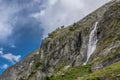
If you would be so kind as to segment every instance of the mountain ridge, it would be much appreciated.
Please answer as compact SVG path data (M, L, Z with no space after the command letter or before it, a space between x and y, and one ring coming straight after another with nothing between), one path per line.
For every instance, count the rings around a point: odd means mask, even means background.
M48 38L45 38L42 43L39 49L38 49L27 56L22 60L16 64L5 71L0 77L1 80L56 80L67 80L63 78L66 76L67 72L64 72L72 68L78 72L79 72L79 69L82 69L87 73L83 73L85 74L79 73L79 76L73 75L77 78L82 75L88 74L99 70L116 62L120 61L120 55L119 57L120 51L120 31L120 14L119 16L120 11L119 6L120 8L120 2L119 0L115 0L106 4L100 8L90 14L81 20L66 28L64 28L58 29L49 34ZM77 67L78 69L76 69L76 65L77 66L83 66L83 65L87 58L87 52L89 37L89 35L93 28L93 25L97 22L98 22L96 34L98 40L96 49L92 54L89 60L87 65L84 65L84 67ZM57 79L54 77L57 74L61 74L56 76L61 79ZM70 76L71 79L74 80L72 77L74 76ZM63 77L62 79L60 78L62 75ZM82 80L86 80L88 79L84 79ZM63 75L62 72L64 73Z

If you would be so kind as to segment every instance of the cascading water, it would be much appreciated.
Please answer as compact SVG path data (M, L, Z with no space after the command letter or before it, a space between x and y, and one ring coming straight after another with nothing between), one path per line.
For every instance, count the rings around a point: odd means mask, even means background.
M87 59L85 63L82 65L86 65L88 62L90 57L95 50L96 49L96 45L98 40L97 39L96 31L98 22L97 21L94 25L94 27L89 36L89 39L87 53Z

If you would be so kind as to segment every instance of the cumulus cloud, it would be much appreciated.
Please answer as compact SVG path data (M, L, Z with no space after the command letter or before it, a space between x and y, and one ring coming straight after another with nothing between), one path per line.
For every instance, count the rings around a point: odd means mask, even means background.
M9 4L4 2L8 0L0 0L0 33L1 31L0 38L0 43L7 41L12 34L15 27L14 28L15 21L16 23L16 18L20 18L21 17L15 16L16 12L18 15L18 12L23 10L23 13L26 12L27 12L27 15L30 14L30 16L31 16L37 20L41 23L41 27L44 31L43 32L43 37L46 37L48 33L49 33L54 30L58 27L62 26L63 25L67 26L81 19L89 13L96 9L110 0L94 0L96 1L88 0L44 0L19 0L21 1L15 0L7 1L11 4L7 5ZM22 14L20 14L20 15L24 15ZM26 13L24 14L25 15Z
M0 5L0 33L1 31L0 36L0 41L1 43L6 41L7 39L8 41L8 37L12 34L13 30L13 28L15 21L15 16L14 15L18 10L16 6L17 5L11 6L7 5L1 0Z
M15 55L11 53L4 54L3 49L2 47L0 50L0 56L5 59L9 61L14 64L15 63L19 61L21 57L21 55Z
M17 23L15 22L20 21L21 17L26 16L24 15L31 13L29 12L34 12L34 10L38 10L36 9L40 7L37 7L37 4L38 5L40 4L42 0L0 0L0 33L1 31L0 36L0 45L2 42L2 44L7 42L10 43L8 42L13 41L14 44L14 38L11 39L13 40L10 40L13 35L15 34L15 30L19 29L18 28L18 27L14 27L17 25L19 25L23 24L24 26L24 23ZM34 6L36 6L36 7L37 8L31 8ZM19 28L20 30L21 28L20 26ZM24 20L25 19L21 20L24 21Z
M7 64L5 64L1 66L0 69L6 69L10 66Z
M52 31L58 27L62 26L63 25L67 26L81 19L91 12L93 11L110 0L94 0L96 1L88 0L49 0L45 2L48 3L43 6L45 6L44 9L43 9L38 12L32 13L34 14L30 15L42 23L42 27L44 31L43 34L44 34L43 37L46 37L48 33Z

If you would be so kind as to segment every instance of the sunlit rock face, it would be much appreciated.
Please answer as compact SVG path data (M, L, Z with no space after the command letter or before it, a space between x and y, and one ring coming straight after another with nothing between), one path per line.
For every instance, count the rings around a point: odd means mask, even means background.
M112 64L120 60L120 12L120 4L119 0L115 0L117 1L112 1L109 3L103 6L87 16L81 20L77 22L73 23L73 25L71 25L65 28L62 26L63 27L57 29L51 33L49 34L48 38L45 38L42 43L39 49L36 50L32 52L22 60L13 66L8 69L1 75L0 76L0 80L45 80L46 75L48 77L52 75L56 74L68 69L68 68L72 68L76 66L83 66L83 64L88 65L86 64L91 64L91 71L96 71Z

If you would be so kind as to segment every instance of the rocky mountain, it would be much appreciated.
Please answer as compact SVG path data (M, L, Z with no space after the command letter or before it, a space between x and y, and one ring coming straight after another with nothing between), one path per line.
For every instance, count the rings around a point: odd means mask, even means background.
M120 0L113 0L103 6L90 14L81 20L65 28L62 25L61 29L57 29L51 33L50 33L48 37L44 39L40 47L36 50L32 52L22 60L14 65L8 69L1 75L0 76L0 80L120 80Z

